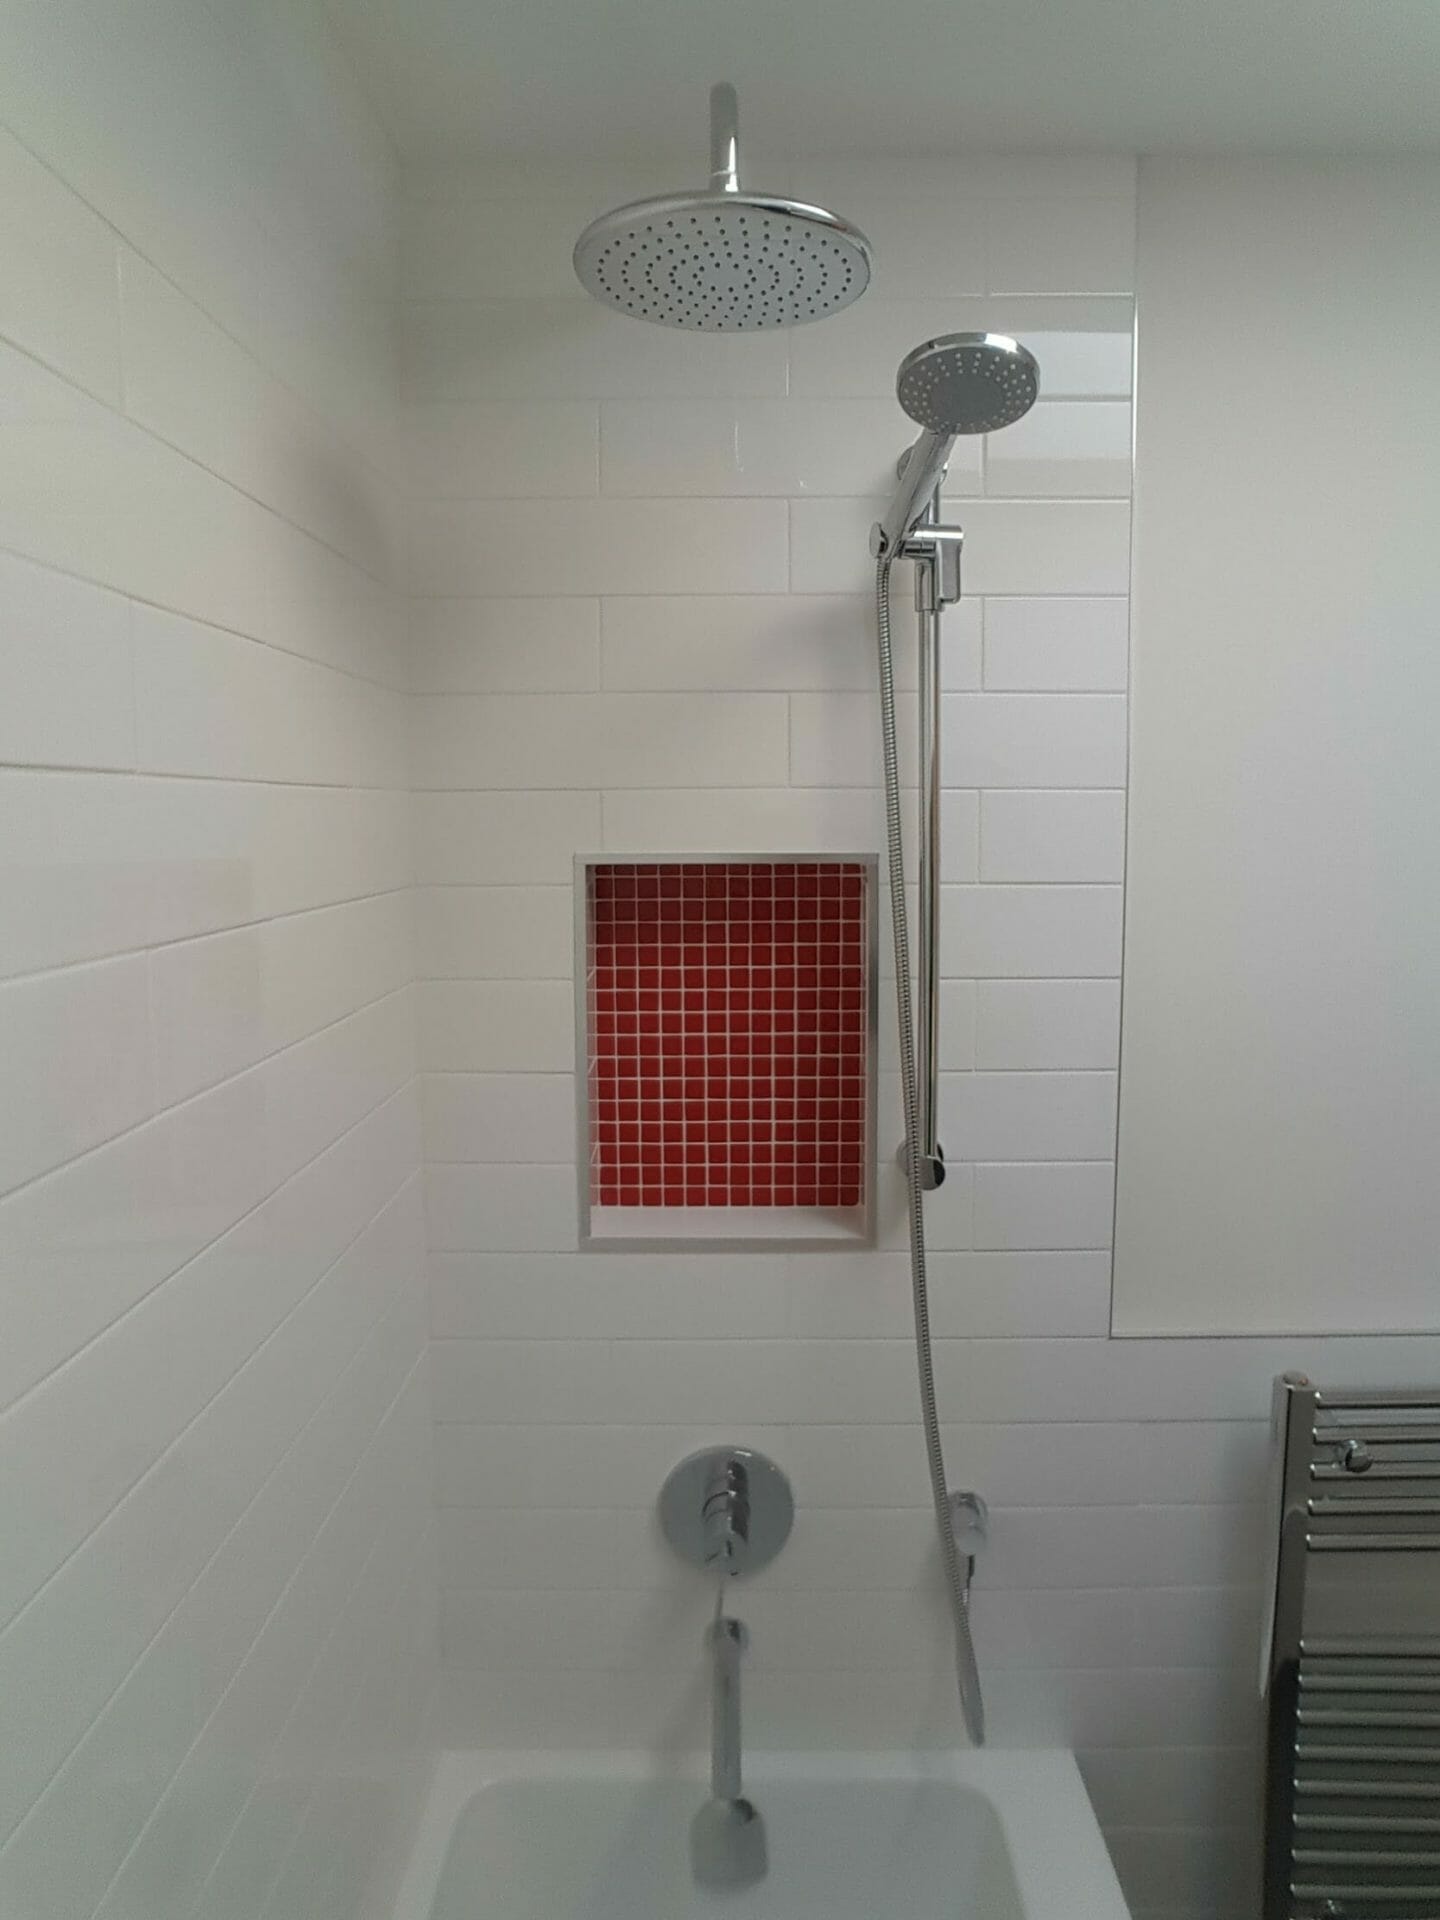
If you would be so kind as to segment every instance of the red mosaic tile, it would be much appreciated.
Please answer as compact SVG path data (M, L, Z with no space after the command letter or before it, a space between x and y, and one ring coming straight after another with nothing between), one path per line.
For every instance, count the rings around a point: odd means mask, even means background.
M857 863L602 864L589 869L587 1001L591 1203L597 1207L859 1207L864 1201L867 1158L868 869Z

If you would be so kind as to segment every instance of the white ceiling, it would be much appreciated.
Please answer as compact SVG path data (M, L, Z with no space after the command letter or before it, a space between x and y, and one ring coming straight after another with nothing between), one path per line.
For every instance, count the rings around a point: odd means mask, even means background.
M747 133L758 149L872 154L1017 148L1226 151L1440 151L1440 0L326 0L404 157L637 159L660 150L706 152L705 95L710 81L729 77L739 86Z

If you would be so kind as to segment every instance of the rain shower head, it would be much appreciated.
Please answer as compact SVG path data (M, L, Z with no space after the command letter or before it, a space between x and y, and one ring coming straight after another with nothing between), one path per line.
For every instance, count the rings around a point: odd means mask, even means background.
M986 433L1010 425L1030 409L1038 396L1039 366L1031 352L1006 335L973 332L955 334L926 341L906 355L897 373L896 396L907 414L926 430L951 436Z
M738 180L738 110L734 88L724 83L711 90L711 184L706 190L636 202L600 216L582 232L572 255L577 276L591 295L634 317L677 328L706 331L751 331L805 324L841 310L864 293L870 277L869 245L858 229L826 210L788 199L741 192Z
M903 409L924 429L900 462L897 491L886 514L872 532L872 549L878 556L893 555L917 521L941 481L955 437L996 431L1014 423L1033 406L1039 391L1039 365L1031 353L1009 336L967 331L926 341L906 355L897 373L896 394Z

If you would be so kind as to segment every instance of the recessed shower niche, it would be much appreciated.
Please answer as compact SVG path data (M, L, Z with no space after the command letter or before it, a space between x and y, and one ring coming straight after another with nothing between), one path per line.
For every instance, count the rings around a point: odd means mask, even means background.
M868 1243L873 1237L874 1081L876 1013L876 862L872 855L809 855L577 861L577 1010L581 1245L632 1250L680 1245L825 1247Z

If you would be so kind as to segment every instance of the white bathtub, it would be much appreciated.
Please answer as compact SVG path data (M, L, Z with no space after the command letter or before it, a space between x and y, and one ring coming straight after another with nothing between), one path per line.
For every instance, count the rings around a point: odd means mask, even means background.
M632 1754L450 1753L440 1758L396 1911L396 1920L760 1920L1126 1920L1128 1913L1073 1758L1063 1751L986 1751L948 1755L756 1754L746 1757L745 1790L766 1818L770 1873L757 1887L724 1893L696 1887L690 1873L687 1828L706 1790L703 1772L658 1768L652 1757Z

